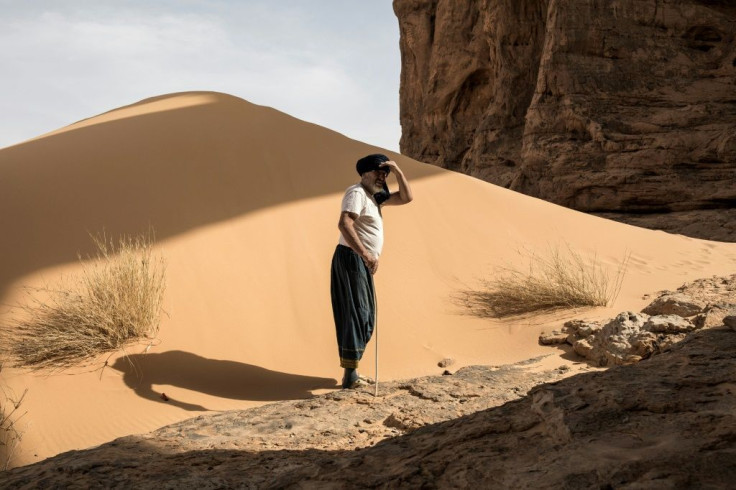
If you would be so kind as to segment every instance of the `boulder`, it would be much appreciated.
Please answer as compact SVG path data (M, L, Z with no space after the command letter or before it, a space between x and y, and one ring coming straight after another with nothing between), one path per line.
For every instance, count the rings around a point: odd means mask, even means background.
M443 368L445 368L451 366L455 364L455 360L452 358L446 358L438 362L438 367Z
M688 295L683 293L675 293L667 292L657 298L641 311L649 315L677 315L681 317L687 317L699 314L705 309L706 305L704 302L694 299Z
M622 312L599 329L573 343L573 348L576 353L600 366L606 366L632 364L670 347L683 339L686 333L696 329L695 325L687 319L674 315L665 315L651 316L629 312Z
M582 339L587 338L597 333L602 327L600 323L595 321L579 320L572 320L565 323L562 331L567 333L567 337L566 342L573 346L578 341Z
M601 330L594 336L590 342L593 350L586 357L601 366L631 364L651 355L655 351L656 341L656 335L645 330L644 326L649 318L647 315L630 312L622 312L603 326Z
M697 328L711 328L723 326L725 317L736 313L736 305L730 304L718 304L708 306L705 311L694 318L694 323Z
M568 334L566 333L555 330L550 333L544 333L540 334L539 339L539 343L542 345L558 345L566 343L568 338Z
M730 307L726 305L736 305L736 273L729 276L714 276L706 278L697 279L691 282L683 284L677 291L711 305L717 305L725 307Z
M689 332L697 328L690 320L677 315L657 315L649 318L643 326L642 329L655 333L659 333L672 334Z
M594 359L594 348L589 339L582 339L573 343L573 348L574 352L584 358L589 359Z

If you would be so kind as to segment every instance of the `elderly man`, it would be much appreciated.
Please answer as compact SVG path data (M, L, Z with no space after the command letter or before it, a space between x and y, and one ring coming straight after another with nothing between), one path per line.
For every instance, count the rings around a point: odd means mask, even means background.
M331 297L341 366L344 370L342 388L354 388L366 381L357 372L358 365L375 327L376 306L374 285L372 275L377 272L383 244L382 208L386 206L408 204L413 198L409 184L401 170L394 161L381 154L373 154L357 160L356 169L360 177L360 182L348 188L343 198L338 227L340 231L339 243L333 256L331 270ZM399 188L398 192L389 192L386 180L391 172L396 176Z

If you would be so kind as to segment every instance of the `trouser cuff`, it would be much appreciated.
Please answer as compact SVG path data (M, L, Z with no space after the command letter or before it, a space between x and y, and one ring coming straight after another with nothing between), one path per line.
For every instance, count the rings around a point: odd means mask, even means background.
M357 360L340 358L340 366L343 368L348 368L357 369L359 361Z

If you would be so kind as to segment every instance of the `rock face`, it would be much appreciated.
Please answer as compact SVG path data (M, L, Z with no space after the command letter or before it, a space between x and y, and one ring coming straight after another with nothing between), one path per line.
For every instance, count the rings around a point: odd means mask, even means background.
M465 402L481 406L476 393L492 393L492 384L505 382L486 368L466 376L447 376L394 384L378 400L363 392L341 392L304 401L277 403L249 411L203 416L142 436L131 436L85 451L72 452L0 475L1 488L522 488L731 488L736 478L736 334L728 329L700 330L668 352L637 364L574 376L535 388L519 399L457 418L451 413ZM398 435L366 447L363 441L380 432Z
M400 94L402 131L401 152L414 158L458 171L562 205L619 219L655 213L647 218L637 218L637 224L736 241L736 37L736 4L729 0L482 0L475 2L455 2L448 0L393 0L401 32L402 69ZM698 226L701 210L720 219L716 226ZM664 226L656 213L684 213L680 218Z

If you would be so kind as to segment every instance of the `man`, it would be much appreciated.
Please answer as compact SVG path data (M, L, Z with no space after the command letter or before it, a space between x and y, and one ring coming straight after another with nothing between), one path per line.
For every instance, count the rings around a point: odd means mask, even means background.
M340 231L339 243L333 256L331 270L331 296L339 350L340 364L344 369L342 388L354 388L366 381L357 372L358 365L375 326L375 294L372 274L377 273L383 241L382 207L410 203L413 198L409 183L396 163L383 154L373 154L357 160L356 169L360 177L360 182L348 188L343 198L338 227ZM396 177L399 188L398 192L389 193L386 180L391 171Z

